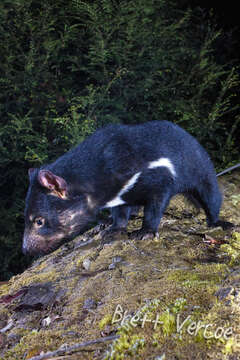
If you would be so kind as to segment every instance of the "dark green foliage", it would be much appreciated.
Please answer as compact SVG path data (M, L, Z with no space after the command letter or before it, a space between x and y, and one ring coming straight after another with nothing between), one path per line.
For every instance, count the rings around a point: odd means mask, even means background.
M195 135L208 150L219 167L231 163L237 154L236 130L240 117L237 112L235 96L239 82L236 70L228 65L224 65L218 47L224 37L214 27L202 11L182 11L177 2L161 0L103 0L99 1L59 0L3 0L0 4L0 104L1 121L0 136L1 195L0 212L0 250L1 278L8 277L22 268L24 260L19 256L23 229L23 219L24 199L28 183L27 169L54 159L96 129L108 123L116 122L137 123L155 119L168 119L176 122Z

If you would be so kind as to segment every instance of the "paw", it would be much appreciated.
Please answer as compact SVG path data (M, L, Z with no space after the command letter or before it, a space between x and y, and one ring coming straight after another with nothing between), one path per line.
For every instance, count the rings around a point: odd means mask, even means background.
M219 226L222 227L223 230L226 230L234 228L236 226L232 223L227 221L218 220L213 226L217 226L215 227Z
M159 238L159 234L158 232L154 232L150 230L141 229L139 230L133 231L131 234L131 238L136 238L142 240L152 240L157 237L158 238Z

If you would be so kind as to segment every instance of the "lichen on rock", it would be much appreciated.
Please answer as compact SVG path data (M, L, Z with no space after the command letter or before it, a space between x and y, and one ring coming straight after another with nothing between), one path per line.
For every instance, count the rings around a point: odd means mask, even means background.
M25 272L14 277L6 284L0 286L0 359L8 360L33 359L40 354L58 349L63 345L71 346L80 343L87 344L66 354L66 359L103 359L107 360L128 359L214 359L237 359L240 355L239 339L240 331L239 319L240 311L240 275L239 260L240 228L224 231L220 228L208 229L205 224L204 213L195 214L182 199L178 197L172 201L163 218L159 230L160 237L152 240L141 241L126 234L120 234L118 238L107 242L99 236L98 228L93 229L52 253L37 260ZM235 171L234 175L224 177L221 181L226 196L221 214L229 221L239 224L239 203L235 201L240 188L240 175ZM141 226L141 214L130 221L128 230L129 234ZM89 345L87 342L95 339L103 339ZM112 335L117 335L115 339L110 341Z

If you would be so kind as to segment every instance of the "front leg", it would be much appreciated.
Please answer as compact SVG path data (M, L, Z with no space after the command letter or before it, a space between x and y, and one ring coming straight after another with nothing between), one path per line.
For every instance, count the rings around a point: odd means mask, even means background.
M113 230L126 230L126 229L131 212L131 207L124 205L120 206L114 207L111 209L111 211L113 222L111 228Z
M151 239L157 236L158 238L158 229L160 222L161 219L165 210L169 203L171 196L171 195L170 191L165 191L160 194L156 195L154 195L152 199L148 202L144 208L144 217L142 227L141 229L133 232L132 234L144 240L147 239Z
M131 207L124 205L120 206L114 207L111 209L112 219L112 225L108 227L100 233L101 238L106 240L108 238L112 240L122 234L126 232L126 229L131 212Z

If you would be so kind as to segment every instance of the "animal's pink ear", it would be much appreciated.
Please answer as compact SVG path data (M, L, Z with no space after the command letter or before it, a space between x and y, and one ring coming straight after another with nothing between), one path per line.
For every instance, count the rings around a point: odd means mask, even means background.
M67 185L66 181L62 178L52 173L51 171L47 170L40 170L38 176L38 180L40 184L44 187L48 189L52 192L52 194L61 198L66 198L67 196Z

